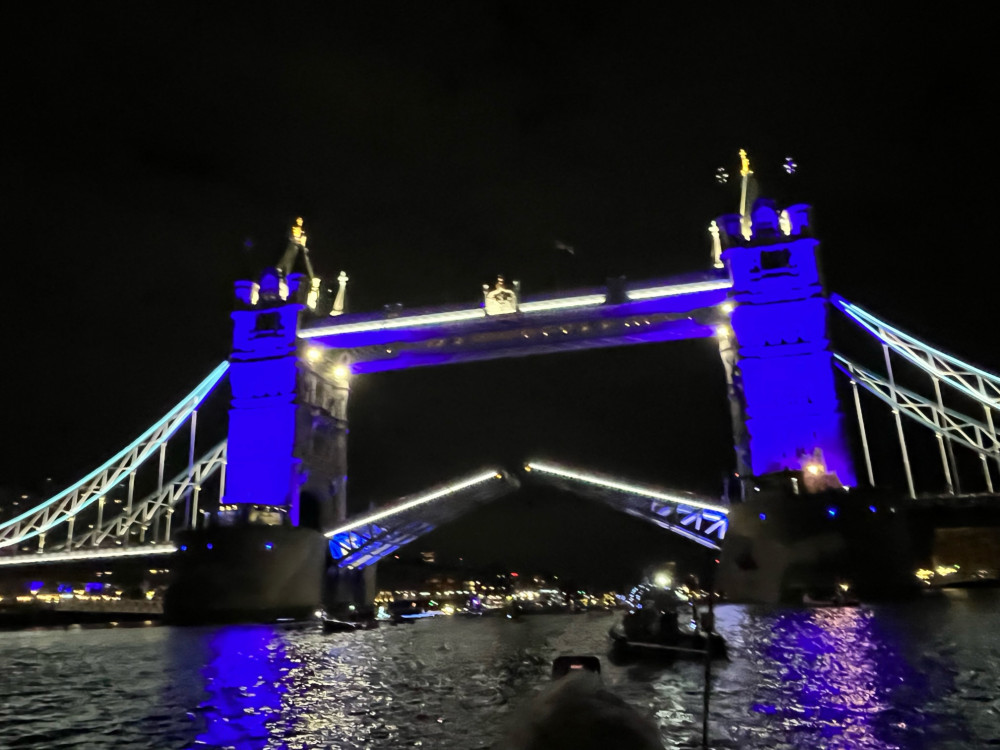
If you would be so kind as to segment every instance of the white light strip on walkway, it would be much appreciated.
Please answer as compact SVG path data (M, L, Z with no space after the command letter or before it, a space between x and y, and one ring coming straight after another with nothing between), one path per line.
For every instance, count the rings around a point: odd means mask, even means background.
M716 511L728 515L729 509L723 506L707 503L696 500L684 495L662 492L648 488L612 480L596 475L579 472L542 462L530 462L525 465L526 469L550 474L632 494L643 496L669 503L680 504Z
M479 319L485 317L485 311L481 308L470 309L399 317L390 319L359 322L301 330L298 334L300 338L313 338L323 336L399 329L414 326L430 325Z
M305 329L299 332L299 337L305 339L345 334L393 330L405 328L484 319L488 317L503 318L503 314L487 316L483 307L445 312L407 315L389 319L348 323ZM704 291L727 289L733 284L728 280L714 280L710 281L660 286L630 291L626 294L630 300L637 300L668 297ZM606 295L602 293L518 303L518 313L533 313L600 305L606 303Z
M326 537L331 538L338 534L346 532L391 516L454 493L491 479L502 479L503 475L498 469L487 472L481 473L463 481L449 484L403 503L375 513L353 519L350 523L343 525L325 533Z
M582 307L587 306L604 304L606 297L604 294L595 294L575 297L561 298L520 303L518 305L518 311L526 313L547 311Z
M705 291L728 289L732 287L732 282L727 279L710 281L668 285L628 291L627 295L630 300L639 300L668 297Z
M47 563L96 560L169 554L176 552L178 548L170 543L166 545L153 545L136 547L124 549L96 549L79 551L24 554L7 557L0 557L0 566L31 565Z
M472 309L398 317L390 319L350 323L303 330L299 334L301 338L308 338L355 333L392 330L411 327L484 319L488 317L482 307ZM524 302L518 305L518 312L529 313L567 309L604 304L606 297L603 293L528 302ZM502 318L504 314L489 317Z

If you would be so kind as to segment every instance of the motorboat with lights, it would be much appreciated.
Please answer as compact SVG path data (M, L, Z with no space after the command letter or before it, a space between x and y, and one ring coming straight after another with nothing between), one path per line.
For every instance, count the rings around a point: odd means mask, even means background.
M713 659L727 657L725 640L714 629L714 613L700 611L690 588L685 585L675 586L673 570L660 570L632 590L627 597L628 608L621 620L609 629L613 652L618 655L675 659L682 658L705 658L706 654Z

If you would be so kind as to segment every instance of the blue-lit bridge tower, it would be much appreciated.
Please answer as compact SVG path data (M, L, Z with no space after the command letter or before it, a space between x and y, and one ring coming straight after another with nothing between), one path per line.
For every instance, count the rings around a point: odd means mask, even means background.
M287 282L270 268L258 282L237 282L237 308L233 313L233 342L229 374L232 396L229 418L226 492L209 526L180 532L177 573L166 602L166 616L176 622L306 616L317 608L325 583L327 540L323 533L346 517L346 459L348 379L346 368L329 361L318 361L303 355L298 334L304 315L310 314L315 292L303 274L289 274Z
M807 482L835 487L856 485L854 464L843 415L834 382L834 372L827 328L828 304L818 269L818 242L810 230L808 205L793 205L779 213L771 201L761 199L753 206L748 227L737 213L720 217L718 229L722 258L732 278L730 327L719 326L720 351L726 369L733 420L738 475L747 479L778 473L805 471Z

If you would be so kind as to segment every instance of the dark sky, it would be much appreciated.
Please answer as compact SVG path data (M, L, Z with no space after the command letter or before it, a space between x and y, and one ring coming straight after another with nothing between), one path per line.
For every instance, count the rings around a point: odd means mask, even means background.
M738 171L737 149L747 148L765 192L784 202L812 203L828 286L914 332L996 371L1000 368L995 325L997 249L992 246L994 127L989 99L997 87L987 20L972 13L835 7L770 13L747 5L696 12L678 6L511 3L365 4L255 15L137 5L66 6L57 12L9 19L0 57L5 73L4 195L0 205L7 282L3 484L31 487L76 479L131 439L228 355L232 282L277 261L290 218L304 215L316 270L327 278L348 270L351 310L476 300L480 285L500 272L521 280L527 292L601 283L610 274L646 279L709 267L708 221L737 207L737 187L716 184L717 167ZM732 463L722 373L711 341L674 344L376 375L355 383L352 399L351 487L353 499L380 501L497 460L512 466L536 453L673 486L714 492ZM511 557L559 534L567 515L559 499L524 491L508 505ZM581 510L582 544L615 551L639 533L628 519ZM574 259L556 253L556 240L576 247ZM780 167L787 155L800 165L791 178Z

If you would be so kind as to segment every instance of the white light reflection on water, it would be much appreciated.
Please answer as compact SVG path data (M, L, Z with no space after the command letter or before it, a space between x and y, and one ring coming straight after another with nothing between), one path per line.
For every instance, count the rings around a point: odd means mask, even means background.
M523 704L549 682L550 659L559 654L596 654L602 658L605 685L657 721L669 750L700 746L702 665L613 664L606 658L609 616L550 616L524 617L521 622L444 618L366 632L334 634L272 627L95 629L0 632L0 742L4 747L85 749L189 747L384 748L422 747L436 750L490 748ZM719 627L730 642L731 661L714 665L711 732L715 750L846 748L945 750L989 747L1000 736L1000 647L993 633L1000 616L1000 592L972 592L904 605L836 610L775 609L723 606L718 613Z

